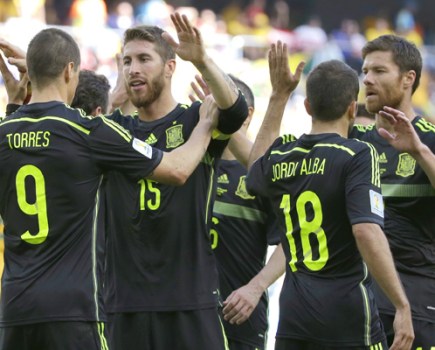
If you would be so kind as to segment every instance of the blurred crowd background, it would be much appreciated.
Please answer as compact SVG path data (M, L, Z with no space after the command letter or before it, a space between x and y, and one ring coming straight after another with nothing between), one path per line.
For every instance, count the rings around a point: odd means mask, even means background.
M415 106L421 115L435 115L435 21L431 18L435 12L435 3L431 0L366 0L362 1L332 0L222 0L209 1L190 0L135 0L129 1L107 0L0 0L0 36L25 49L35 33L46 26L56 26L68 31L77 39L82 50L82 68L94 70L107 76L113 88L117 74L115 54L120 51L123 31L132 25L143 24L160 26L175 35L169 14L176 11L186 14L201 31L210 54L224 70L242 79L253 89L256 99L256 117L251 125L250 136L255 135L266 109L270 90L267 59L267 51L271 43L279 39L288 44L290 65L294 68L301 59L306 61L305 73L323 60L334 58L341 59L360 72L362 63L361 49L365 42L385 33L394 33L405 36L419 47L424 57L424 71L420 87L414 97ZM298 136L309 129L310 121L305 113L302 103L304 95L303 82L289 102L283 126L283 132L290 132ZM188 103L189 83L196 73L192 65L179 60L174 82L175 94L179 101ZM0 108L4 111L7 100L3 82L0 80ZM360 93L361 102L365 97Z

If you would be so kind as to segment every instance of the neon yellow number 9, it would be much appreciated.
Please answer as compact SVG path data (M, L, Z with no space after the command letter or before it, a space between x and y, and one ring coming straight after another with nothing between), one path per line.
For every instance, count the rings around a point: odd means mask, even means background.
M325 266L329 258L329 252L327 244L327 240L325 232L321 226L323 221L323 215L321 203L319 198L313 191L304 191L298 198L296 202L296 209L299 223L303 257L303 262L307 268L313 271L319 271ZM286 227L286 236L289 243L291 258L289 264L292 271L297 271L296 262L297 262L296 245L293 235L293 225L290 214L290 195L284 194L279 208L283 209ZM318 241L319 257L316 261L313 258L313 253L309 237L313 233ZM311 221L307 221L306 204L310 202L313 208L314 215Z
M26 165L20 168L16 176L16 185L18 206L24 214L31 216L37 215L39 228L39 232L33 236L28 230L20 236L24 241L30 244L41 244L46 240L49 231L46 196L45 185L45 180L41 170L32 165ZM33 177L35 184L35 203L28 203L26 194L25 181L28 176Z

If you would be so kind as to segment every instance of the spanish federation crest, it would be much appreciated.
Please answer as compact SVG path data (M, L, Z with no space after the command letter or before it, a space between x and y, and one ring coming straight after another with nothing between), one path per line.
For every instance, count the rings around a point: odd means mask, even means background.
M182 124L178 124L171 127L166 130L166 147L169 148L175 148L184 143L183 133L182 130L183 126Z
M240 177L238 186L236 191L235 194L243 199L254 199L255 197L256 196L252 196L247 192L246 185L246 180L245 182L246 177L245 175Z
M415 172L415 167L416 163L415 159L411 157L408 153L401 153L399 156L399 160L398 165L396 171L396 175L404 177L412 176Z

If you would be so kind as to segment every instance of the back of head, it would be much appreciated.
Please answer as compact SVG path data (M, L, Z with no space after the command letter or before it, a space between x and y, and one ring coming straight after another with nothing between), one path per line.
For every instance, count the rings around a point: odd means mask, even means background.
M164 32L162 29L156 26L138 26L127 29L124 34L123 45L124 46L131 41L138 40L150 42L155 44L155 49L161 57L163 62L171 59L175 59L175 52L173 48L166 42L162 36Z
M67 33L61 30L54 28L50 28L41 31L30 41L27 52L26 58L29 77L33 85L37 88L43 88L59 77L65 68L70 62L74 62L74 66L78 71L81 61L80 50L74 39Z
M366 43L362 50L362 55L364 59L369 54L376 51L391 52L393 60L398 67L401 73L404 73L411 70L415 70L416 76L412 90L413 93L418 88L420 80L422 68L422 56L416 45L402 37L395 35L382 35L373 40Z
M312 70L308 76L306 84L306 92L307 98L310 104L312 117L319 120L328 121L336 120L343 116L350 104L357 99L359 91L359 79L356 71L343 62L338 60L330 60L321 63Z
M79 81L71 107L84 109L87 115L93 115L98 107L101 107L101 113L105 114L107 111L109 97L110 85L108 80L104 75L96 74L95 72L87 70L80 70Z
M231 78L238 88L243 94L249 107L251 107L255 110L255 104L254 95L250 87L244 82L231 74L229 74L230 79Z

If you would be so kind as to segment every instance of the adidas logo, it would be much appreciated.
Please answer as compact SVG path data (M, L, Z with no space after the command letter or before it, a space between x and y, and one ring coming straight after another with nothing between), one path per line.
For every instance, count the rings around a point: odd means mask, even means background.
M388 161L386 157L386 155L384 151L381 155L380 153L379 160L379 162L382 163L387 163Z
M217 182L220 183L228 184L229 182L227 174L223 174L219 176Z
M157 139L153 133L151 133L147 139L144 141L148 144L151 145L155 144L158 140Z

